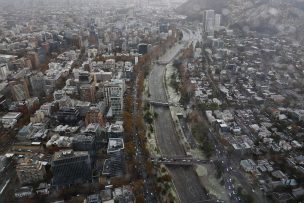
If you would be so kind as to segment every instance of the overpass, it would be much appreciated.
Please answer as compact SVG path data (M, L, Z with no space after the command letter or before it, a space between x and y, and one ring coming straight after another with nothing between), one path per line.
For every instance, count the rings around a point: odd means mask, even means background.
M175 156L173 157L167 157L151 158L151 161L155 164L175 165L183 165L187 166L187 165L204 164L209 164L213 162L215 160L208 160L196 158L194 158L190 156Z
M157 106L166 106L167 107L171 106L175 106L177 105L171 102L166 102L158 101L150 100L146 100L149 104Z
M158 60L156 63L159 65L166 65L170 62L167 61L164 61Z

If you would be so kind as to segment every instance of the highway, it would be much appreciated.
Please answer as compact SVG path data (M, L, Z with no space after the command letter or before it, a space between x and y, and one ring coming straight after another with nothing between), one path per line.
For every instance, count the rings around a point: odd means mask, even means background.
M159 116L155 120L155 127L157 142L161 152L162 156L185 156L186 154L182 146L179 142L176 131L174 123L172 119L169 107L163 106L155 106L154 110ZM200 201L208 199L192 166L185 166L181 167L173 166L169 168L174 184L177 190L179 198L182 203L191 203ZM154 65L151 72L149 76L149 87L150 99L154 101L160 101L158 102L168 103L164 81L166 65ZM195 38L192 32L188 34L184 32L183 43L177 44L169 50L160 58L160 61L168 63L172 61L179 51L184 47L191 43L191 40Z

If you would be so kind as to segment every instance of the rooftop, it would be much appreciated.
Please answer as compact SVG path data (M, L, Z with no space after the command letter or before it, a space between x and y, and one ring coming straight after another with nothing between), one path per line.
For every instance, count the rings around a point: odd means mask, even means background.
M10 112L8 113L1 118L3 119L17 119L23 114L19 112Z
M124 143L122 138L110 138L108 143L108 147L107 152L110 153L122 150L123 148L124 150Z
M71 157L84 156L89 156L88 152L84 151L80 151L66 150L62 150L58 152L55 152L53 159L54 161L67 158Z

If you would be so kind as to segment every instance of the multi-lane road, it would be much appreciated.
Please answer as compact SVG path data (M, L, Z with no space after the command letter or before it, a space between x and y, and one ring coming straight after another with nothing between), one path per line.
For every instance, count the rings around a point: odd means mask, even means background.
M154 110L159 116L155 120L155 127L158 146L163 156L185 156L186 154L183 147L179 141L169 107L163 106L155 106ZM203 200L207 199L206 195L199 181L199 179L192 166L188 166L178 167L174 166L169 168L172 176L174 184L177 190L179 198L182 203L188 203L199 202ZM168 99L166 95L166 91L164 82L165 78L165 72L166 66L165 64L171 62L181 49L188 45L190 41L194 38L192 33L184 33L184 42L177 44L169 50L159 60L167 63L161 63L164 65L154 65L151 72L149 76L149 87L150 99L156 101L167 103Z

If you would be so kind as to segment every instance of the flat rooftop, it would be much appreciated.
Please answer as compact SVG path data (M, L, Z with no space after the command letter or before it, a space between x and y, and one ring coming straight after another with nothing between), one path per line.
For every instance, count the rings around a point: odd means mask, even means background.
M1 118L3 119L17 119L23 114L19 112L10 112L8 113Z
M83 156L87 156L85 155L89 156L89 153L86 151L81 151L65 150L61 150L63 151L55 152L53 160L55 161L58 160L67 158L72 157Z
M109 153L119 151L123 149L124 149L124 143L122 138L110 138L108 143L108 147L107 152Z

